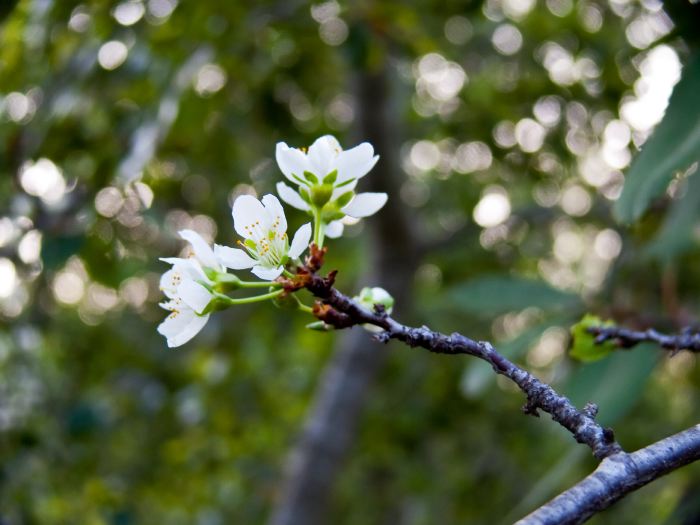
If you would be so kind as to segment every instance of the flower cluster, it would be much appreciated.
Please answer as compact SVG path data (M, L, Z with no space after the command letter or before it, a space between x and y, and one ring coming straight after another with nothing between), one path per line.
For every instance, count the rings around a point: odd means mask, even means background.
M325 136L318 139L308 148L291 148L285 143L277 143L276 158L280 170L296 190L283 182L277 183L277 191L281 199L290 205L309 214L314 221L302 225L289 242L287 219L281 203L273 194L264 195L261 200L249 195L239 196L233 204L232 213L235 232L240 236L237 248L220 245L211 246L193 230L181 230L178 235L189 243L189 257L160 259L172 266L162 276L160 286L167 299L160 305L171 313L158 327L158 332L165 336L169 347L177 347L192 339L206 324L212 312L233 305L275 299L285 291L278 279L281 275L292 276L290 269L298 265L301 256L312 240L320 249L326 237L336 238L342 235L347 217L358 219L370 216L380 210L387 201L386 193L355 193L357 182L371 170L379 158L368 142L344 151L333 136ZM237 298L226 295L229 291L246 288L265 288L265 294ZM227 270L249 270L261 281L243 281ZM369 294L378 297L377 302L385 303L390 299L378 292ZM296 301L300 308L310 312L309 308ZM363 299L374 299L363 291Z

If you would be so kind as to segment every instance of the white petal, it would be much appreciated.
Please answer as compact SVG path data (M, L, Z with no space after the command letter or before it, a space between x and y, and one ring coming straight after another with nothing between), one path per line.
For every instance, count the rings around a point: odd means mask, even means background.
M308 247L312 233L311 223L306 223L297 230L291 243L288 255L291 259L297 259L304 251Z
M169 258L160 258L158 259L169 264L173 265L184 262L190 260L185 258L179 258L171 257Z
M263 230L267 231L269 228L269 218L266 210L262 204L256 198L249 195L241 195L235 201L233 205L232 212L234 223L234 228L239 235L245 238L252 238L251 230L246 228L251 226L258 222Z
M272 222L271 227L277 234L284 234L287 229L287 223L284 210L278 199L274 195L268 194L262 197L262 202Z
M207 306L213 297L210 292L200 284L191 280L184 280L179 286L177 292L184 303L197 313L201 313Z
M291 175L296 175L304 181L304 171L310 171L310 166L306 154L298 149L289 147L285 142L279 142L276 147L276 160L280 169L287 178L293 182L298 183Z
M172 299L176 297L177 291L177 287L183 279L182 272L178 269L172 268L164 273L161 277L160 282L160 289L168 298Z
M331 221L325 228L325 236L331 238L337 238L341 236L344 230L344 224L339 220L335 221Z
M279 182L276 187L278 193L281 199L287 203L295 208L305 211L311 210L309 204L305 202L297 192L283 182Z
M219 261L226 267L235 270L252 268L258 262L251 257L243 250L219 245L215 245L214 250Z
M175 347L183 345L195 336L205 325L209 318L209 315L201 316L196 315L192 310L186 309L177 314L169 316L158 328L159 332L167 337L167 343L169 347Z
M341 211L352 217L359 218L366 217L372 215L381 209L387 201L388 197L386 193L361 193L356 195L348 205L341 209Z
M308 159L313 169L309 170L321 179L335 168L335 162L342 149L335 137L328 135L319 138L309 147L308 154Z
M281 275L283 271L283 267L281 266L274 268L265 267L261 265L257 265L251 270L253 274L260 278L260 279L272 281Z
M338 176L337 183L341 183L354 178L359 179L368 173L375 165L379 157L374 155L374 150L371 144L365 142L340 154L336 162L336 166L338 170Z
M197 259L206 267L216 269L220 268L220 267L212 249L206 241L196 232L192 230L186 229L178 232L180 237L188 241L192 246L192 248Z

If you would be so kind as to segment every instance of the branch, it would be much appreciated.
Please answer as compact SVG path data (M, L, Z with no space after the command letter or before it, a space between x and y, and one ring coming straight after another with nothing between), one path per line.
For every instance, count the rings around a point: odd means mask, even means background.
M628 494L674 470L700 459L700 424L632 453L620 453L604 459L593 473L569 489L521 520L515 525L572 525L582 523L595 514L607 508Z
M692 352L700 352L700 333L687 329L683 333L674 335L668 335L660 333L655 330L651 329L644 331L636 331L619 327L612 327L596 326L588 328L588 331L595 336L595 343L600 344L607 341L611 341L623 348L630 348L643 342L654 342L664 349L671 351L672 355L684 350Z
M314 306L314 314L321 320L337 328L345 328L368 323L384 330L375 336L379 341L386 342L392 339L397 339L412 347L422 347L432 352L452 355L461 354L471 355L489 363L495 372L511 379L527 396L527 402L523 409L526 414L538 416L538 409L550 414L552 419L568 430L578 442L588 446L599 460L623 451L615 440L612 430L600 426L594 419L598 408L591 403L582 410L578 409L566 398L525 370L517 366L495 350L491 343L476 341L458 333L447 335L434 331L425 326L418 328L406 326L397 321L377 305L373 313L333 287L335 272L331 272L326 279L316 273L322 264L324 252L313 246L311 256L307 259L306 266L299 269L294 279L284 281L285 289L290 292L304 287L321 300Z

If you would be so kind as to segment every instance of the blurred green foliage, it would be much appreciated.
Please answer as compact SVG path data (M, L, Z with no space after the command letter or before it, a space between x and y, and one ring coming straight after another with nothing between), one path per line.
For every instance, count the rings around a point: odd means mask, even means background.
M626 449L637 448L695 423L700 416L698 358L683 353L670 360L649 348L614 354L589 365L568 359L569 327L585 310L630 326L674 330L697 321L699 302L697 175L686 170L696 158L675 150L697 131L698 97L678 90L658 135L648 140L685 62L683 83L697 83L697 4L648 0L526 0L370 2L189 2L173 0L91 1L18 0L0 7L0 521L11 524L263 523L275 502L285 456L296 436L337 335L305 330L310 318L260 304L214 315L204 332L185 347L170 352L154 329L163 317L157 278L166 266L156 258L176 255L183 247L175 233L186 226L223 245L234 242L229 206L237 194L272 192L280 175L272 158L276 141L303 146L324 133L334 133L345 146L357 143L357 73L384 69L391 79L394 141L400 156L403 183L394 195L416 218L416 235L432 246L415 275L415 322L488 340L581 404L593 400ZM331 512L337 523L509 523L592 470L594 463L556 424L520 415L521 395L474 362L395 348L386 367L374 389L350 457L340 477ZM694 464L640 491L591 523L693 523L700 471ZM327 265L340 269L338 287L354 294L364 283L372 217L332 244ZM625 193L657 180L640 201L619 200L625 170L646 140L647 147L633 168ZM615 223L611 209L617 199L621 219L640 218L629 227ZM297 228L306 217L292 212L289 225Z

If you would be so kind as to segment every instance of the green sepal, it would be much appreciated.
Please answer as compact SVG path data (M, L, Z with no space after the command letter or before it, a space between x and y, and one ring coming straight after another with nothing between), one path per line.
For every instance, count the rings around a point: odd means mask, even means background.
M326 332L336 330L332 325L327 324L322 321L316 321L306 325L306 328L311 330L318 331Z
M296 174L292 174L291 176L297 183L301 185L308 186L308 182L297 175Z
M335 185L335 188L341 188L350 184L356 180L355 178L351 178L351 179L345 181L339 184Z
M309 191L306 187L300 187L299 190L299 194L304 201L309 204L311 204L311 197Z
M347 205L351 201L355 194L355 192L353 191L349 191L339 196L334 202L335 205L339 208L341 208Z
M307 181L314 185L319 184L319 180L317 176L314 174L308 171L304 171L304 176Z
M322 212L321 216L324 223L328 223L332 221L344 219L345 214L334 207L326 207Z
M216 272L216 276L215 274L214 277L210 277L215 283L215 290L219 292L225 292L237 289L240 287L241 280L235 275L229 273L221 272Z
M590 362L599 360L607 356L614 351L617 347L613 341L605 341L601 343L596 343L595 336L588 331L589 328L596 327L610 327L616 325L610 321L603 321L598 317L587 313L581 320L571 328L572 342L572 346L570 352L571 357L583 362Z
M336 169L326 175L323 179L323 184L334 184L337 179L338 174L337 169Z

